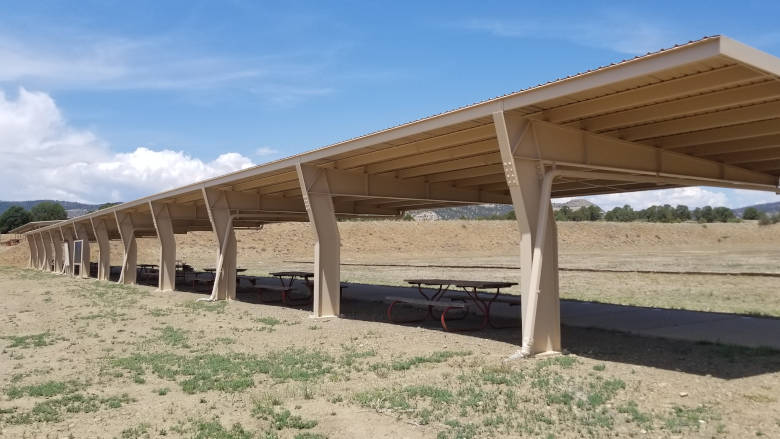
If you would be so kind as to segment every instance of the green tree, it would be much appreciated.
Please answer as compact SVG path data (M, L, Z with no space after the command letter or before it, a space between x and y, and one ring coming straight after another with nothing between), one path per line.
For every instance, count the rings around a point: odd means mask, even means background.
M620 222L629 222L633 221L637 219L637 214L630 205L625 205L622 207L616 207L611 210L604 215L604 219L607 221Z
M742 218L746 220L754 220L759 219L759 211L754 207L748 207L743 211Z
M691 213L689 208L685 205L677 205L674 212L674 216L676 220L681 221L687 221L691 219Z
M32 216L33 221L39 221L62 220L67 219L67 215L64 208L58 203L50 201L44 201L34 206L30 211Z
M555 220L558 221L567 221L571 220L572 213L571 209L567 206L563 206L555 212Z
M29 222L32 221L32 216L27 210L19 206L10 206L0 217L0 233L5 233Z
M726 207L717 207L713 209L715 221L722 222L727 222L736 219L736 216L732 210Z

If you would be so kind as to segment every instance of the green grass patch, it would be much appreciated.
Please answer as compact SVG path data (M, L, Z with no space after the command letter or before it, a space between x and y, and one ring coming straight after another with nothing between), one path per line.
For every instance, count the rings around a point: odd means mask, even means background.
M227 302L223 300L219 301L212 302L204 301L189 301L178 305L184 308L190 312L198 312L196 313L205 312L210 312L218 314L223 314L227 305Z
M664 427L674 433L681 433L685 430L698 430L703 421L707 422L720 419L720 416L709 406L703 405L696 407L687 407L674 405L670 414L665 417L665 423Z
M158 339L169 346L176 347L189 348L188 341L188 331L180 329L177 329L171 326L167 326L162 328L154 328L160 332Z
M279 408L280 402L278 400L260 401L256 402L251 414L256 417L270 422L272 428L276 430L295 429L300 430L313 428L317 425L317 421L313 420L307 420L298 415L292 414L289 410Z
M36 422L60 422L65 419L65 414L76 413L88 413L95 412L103 408L114 409L134 401L126 394L108 397L99 397L95 395L85 395L80 393L76 393L56 398L48 399L44 401L36 403L33 408L25 412L15 412L7 416L3 416L2 420L9 424L30 424Z
M42 347L54 344L54 335L48 331L42 333L36 334L13 336L6 336L2 337L12 342L6 348L20 348L25 349L35 347Z
M150 425L146 423L143 423L136 426L125 429L121 431L120 436L121 439L136 439L146 437L150 437L149 434Z
M417 356L406 359L394 360L389 363L376 363L370 366L372 370L376 370L389 369L395 371L403 371L422 364L431 363L442 363L453 357L459 357L471 355L471 352L465 351L442 351L424 356Z
M17 399L25 396L36 397L44 397L49 398L57 395L74 393L82 390L86 388L86 384L73 380L67 381L49 381L38 384L19 386L12 385L5 391L9 399Z
M271 352L261 357L253 355L235 353L227 354L204 354L189 356L168 353L136 354L126 357L114 359L111 363L112 367L129 371L136 377L142 377L149 371L161 378L177 382L186 393L196 393L214 390L229 392L238 392L254 386L253 375L264 374L279 382L288 381L308 381L316 379L332 371L334 359L322 352L291 348L281 351Z

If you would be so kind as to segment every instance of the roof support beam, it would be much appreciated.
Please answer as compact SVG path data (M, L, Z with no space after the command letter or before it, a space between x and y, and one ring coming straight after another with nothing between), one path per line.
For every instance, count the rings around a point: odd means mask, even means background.
M711 143L675 149L675 151L685 154L708 157L715 155L746 151L752 151L780 147L780 134L773 135ZM777 122L780 126L780 121Z
M413 180L404 180L383 175L370 175L353 173L331 169L318 168L322 171L318 178L324 178L328 183L330 197L344 196L359 198L378 198L390 200L419 200L439 202L459 202L467 204L484 203L497 203L508 204L512 201L509 197L480 191L457 188L448 183L441 182L433 183L427 183L419 179ZM316 192L316 187L310 190Z
M53 249L54 259L53 269L55 273L61 273L63 268L63 262L62 245L63 241L61 231L58 226L56 229L52 229L48 231L50 241Z
M82 222L73 222L77 240L82 240L81 259L78 261L73 261L74 263L79 262L79 276L82 278L89 278L90 274L90 256L91 251L90 246L90 232L91 226Z
M27 234L26 237L28 244L30 255L29 254L28 267L31 268L38 268L38 254L35 240L33 234Z
M608 170L689 180L692 185L707 185L771 191L776 191L778 187L777 177L735 166L665 150L647 145L618 139L577 129L535 120L530 120L531 134L524 136L519 142L514 152L516 159L536 161L545 164L602 170Z
M718 142L730 141L744 139L748 139L761 136L780 134L780 119L770 119L736 125L720 127L704 130L689 132L682 134L668 136L652 140L656 146L666 149L676 149Z
M299 164L296 167L307 211L315 236L314 261L313 309L314 317L339 316L341 295L340 288L340 236L332 198L332 188L330 183L332 170Z
M598 132L610 130L626 126L651 122L655 120L670 119L691 114L708 112L757 103L780 97L780 82L769 80L768 81L729 89L702 95L698 95L682 99L667 101L658 104L645 106L620 112L616 112L584 120L580 127L589 131Z
M63 261L63 270L66 274L73 275L74 271L73 247L74 235L74 230L72 224L68 224L60 227L60 231L65 245L64 249L67 256L66 260Z
M545 188L540 177L545 172L539 163L515 158L518 152L515 147L529 137L533 128L529 120L511 113L495 112L493 118L506 178L521 235L520 248L520 271L523 345L519 355L526 356L546 352L561 350L560 331L560 310L558 282L557 232L550 202L550 187ZM545 262L541 266L543 254Z
M104 218L90 218L90 222L95 236L99 251L98 266L98 271L97 276L98 280L108 281L110 278L110 244L108 232Z
M37 239L40 246L41 252L43 256L41 260L41 264L40 269L44 271L52 271L52 262L53 258L48 236L48 232L41 232L37 234Z
M168 203L151 202L150 200L149 205L157 236L160 250L159 256L158 291L170 292L175 289L176 271L176 245L171 216Z
M726 67L667 81L660 82L597 98L574 103L554 108L543 112L544 119L554 123L562 123L595 115L648 104L657 101L659 96L664 96L672 98L696 94L708 90L741 83L758 78L761 74L738 65L732 65Z
M615 135L630 141L661 137L675 134L681 132L703 130L776 118L780 117L780 100L776 100L759 104L675 119L611 131Z
M123 248L123 260L120 275L118 282L122 284L135 284L137 273L137 246L134 227L131 215L123 211L114 211L114 214Z
M234 300L236 292L237 243L233 226L234 216L231 212L231 207L226 191L202 188L202 192L213 230L217 240L218 249L214 282L211 295L208 300Z

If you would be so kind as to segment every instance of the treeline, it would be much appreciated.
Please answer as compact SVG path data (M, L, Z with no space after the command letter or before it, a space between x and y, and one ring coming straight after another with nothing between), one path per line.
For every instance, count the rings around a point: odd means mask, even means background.
M597 206L593 205L574 210L564 205L555 214L556 221L594 221L603 220L613 222L629 222L636 221L670 223L693 221L701 223L730 222L737 222L741 221L732 210L726 207L715 207L707 206L691 210L688 206L682 205L672 206L667 204L662 206L656 205L640 210L635 210L630 206L616 207L609 211L605 212ZM750 206L743 211L742 219L749 220L759 220L760 225L774 224L780 222L780 213L769 215Z
M33 221L38 221L61 220L67 219L67 213L61 204L49 201L45 201L33 206L29 211L20 206L10 206L0 217L0 233L5 233L16 228Z

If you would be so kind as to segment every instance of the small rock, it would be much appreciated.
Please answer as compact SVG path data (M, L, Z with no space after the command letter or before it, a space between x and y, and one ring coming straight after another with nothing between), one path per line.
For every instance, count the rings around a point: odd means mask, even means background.
M679 395L681 397L687 397L688 395L688 393L686 392L680 392Z

